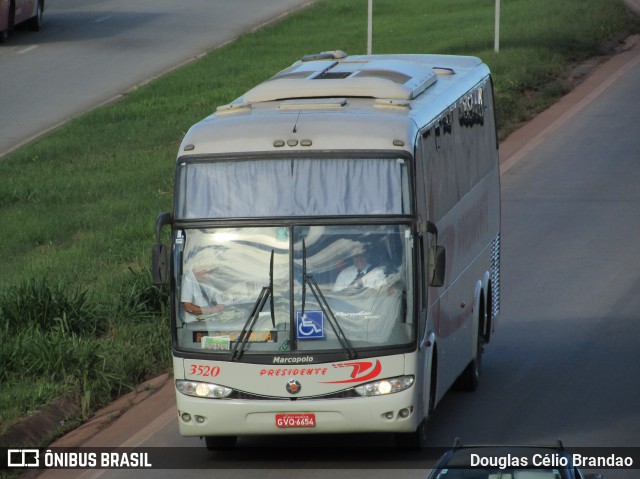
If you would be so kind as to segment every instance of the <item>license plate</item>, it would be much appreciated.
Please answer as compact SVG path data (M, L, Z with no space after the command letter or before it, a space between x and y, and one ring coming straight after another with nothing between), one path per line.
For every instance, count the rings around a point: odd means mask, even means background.
M297 413L293 414L275 414L275 421L277 428L294 428L315 427L316 421L315 414L309 413Z

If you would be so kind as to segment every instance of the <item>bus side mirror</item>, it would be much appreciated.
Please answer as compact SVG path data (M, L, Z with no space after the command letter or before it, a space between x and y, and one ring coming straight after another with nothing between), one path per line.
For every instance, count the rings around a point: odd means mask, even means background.
M440 287L444 284L446 264L446 256L444 246L432 246L437 244L438 238L438 229L434 222L428 221L426 223L426 231L434 236L432 244L429 251L428 265L427 278L429 287Z
M169 257L168 248L162 244L160 238L162 228L172 222L170 213L166 212L159 215L156 220L156 244L154 244L152 251L152 278L155 285L167 284L169 275Z
M446 264L446 255L444 246L435 246L432 250L429 259L429 268L428 272L429 286L436 287L440 287L444 284Z
M167 248L164 244L158 243L153 245L152 254L152 275L153 283L157 285L165 284L168 282L169 270L169 257Z

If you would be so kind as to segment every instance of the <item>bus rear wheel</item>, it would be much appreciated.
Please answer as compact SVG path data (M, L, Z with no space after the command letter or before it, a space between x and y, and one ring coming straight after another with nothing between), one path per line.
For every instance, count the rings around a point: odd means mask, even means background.
M475 391L479 384L481 371L483 346L482 335L479 331L477 339L477 349L475 357L472 360L467 366L458 379L456 384L457 388L466 391Z
M205 443L208 450L213 451L231 449L236 445L237 440L237 436L205 436Z

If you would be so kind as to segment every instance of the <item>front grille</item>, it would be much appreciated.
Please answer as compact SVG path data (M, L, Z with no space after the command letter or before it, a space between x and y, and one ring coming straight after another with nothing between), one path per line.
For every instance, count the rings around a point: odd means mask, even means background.
M352 389L348 389L325 395L306 397L298 397L290 395L284 396L268 396L240 391L234 391L227 399L255 400L267 401L284 400L294 400L299 401L319 399L344 399L361 397Z

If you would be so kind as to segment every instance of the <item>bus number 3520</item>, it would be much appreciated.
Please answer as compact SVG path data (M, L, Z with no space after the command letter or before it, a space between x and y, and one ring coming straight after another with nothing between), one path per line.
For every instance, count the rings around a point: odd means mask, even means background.
M215 377L220 374L220 367L216 366L211 367L213 366L195 364L191 364L189 375Z

